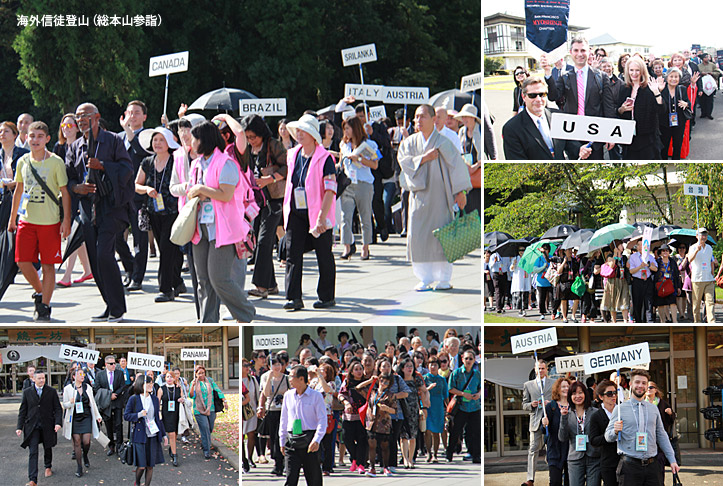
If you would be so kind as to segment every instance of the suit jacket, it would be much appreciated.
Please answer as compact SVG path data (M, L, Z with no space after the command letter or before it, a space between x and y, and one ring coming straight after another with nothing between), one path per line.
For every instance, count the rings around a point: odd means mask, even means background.
M121 398L125 390L125 377L122 371L118 370L115 370L113 376L113 382L112 393L115 393L118 397L114 400L111 401L111 408L116 409L121 409L123 405ZM112 389L108 380L108 375L106 370L97 371L95 383L93 388L96 393L101 387L110 390Z
M523 388L523 409L530 412L529 431L534 432L538 431L540 427L541 421L544 415L544 403L540 403L537 407L533 408L531 403L536 400L540 400L540 391L537 383L534 379L524 383ZM551 401L551 392L554 381L551 378L547 377L544 384L544 391L543 395L545 401Z
M617 451L617 446L616 442L607 442L604 436L606 430L609 423L609 420L604 409L601 407L592 415L590 424L589 435L590 444L600 449L601 453L601 467L608 469L616 469L618 464L619 458Z
M566 63L565 66L564 72L563 72L558 68L557 67L553 67L552 72L552 77L555 81L565 72L569 73L574 72L574 66Z
M42 393L39 399L35 386L28 388L23 391L22 400L18 415L16 430L23 430L24 437L21 447L26 448L28 445L33 432L38 424L42 430L44 446L45 448L54 447L57 443L57 435L54 429L55 425L62 426L62 410L58 394L56 390L46 384L42 389Z
M595 459L601 456L600 449L588 442L585 452L576 450L576 435L580 433L574 406L570 405L568 414L561 417L559 432L558 437L560 441L569 441L568 456L568 461L582 459L585 455ZM590 407L585 412L584 420L582 426L583 433L591 437L590 428L592 417L596 414L597 409Z
M506 160L553 160L553 155L548 148L538 128L526 110L511 118L503 127L503 148ZM564 160L564 151L566 144L565 140L553 139L554 155L554 160ZM545 109L545 115L550 126L553 110Z
M585 116L592 116L614 118L616 114L609 78L603 73L592 68L588 67L588 74L585 97ZM562 109L565 113L576 114L578 110L577 89L577 72L566 72L555 81L551 76L546 79L548 86L548 99L552 102L564 97L564 105ZM602 95L599 91L602 87Z
M128 401L124 413L124 420L132 423L133 425L130 437L131 441L135 443L146 443L148 439L145 426L145 419L139 420L138 413L144 409L139 395L133 395ZM162 421L160 418L160 407L158 399L155 392L150 395L154 409L154 419L159 431L155 438L162 446L163 438L167 435Z
M545 407L549 423L548 427L547 446L546 460L548 465L563 469L567 461L568 451L569 445L568 441L560 441L558 436L561 419L561 412L558 403L554 400L549 403Z
M63 422L63 434L66 439L71 440L72 430L72 424L75 417L75 399L77 396L77 390L74 383L64 386L63 395L62 406L65 410ZM91 419L92 423L92 434L93 438L97 438L99 434L99 429L97 421L100 415L95 399L92 387L88 386L84 384L84 389L89 398Z

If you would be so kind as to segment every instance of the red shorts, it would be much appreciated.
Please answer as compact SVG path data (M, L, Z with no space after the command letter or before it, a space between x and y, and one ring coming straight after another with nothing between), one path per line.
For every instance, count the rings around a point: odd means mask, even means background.
M61 246L60 223L49 225L37 225L20 220L18 224L16 239L15 258L15 262L37 262L39 254L41 264L58 264L62 263Z

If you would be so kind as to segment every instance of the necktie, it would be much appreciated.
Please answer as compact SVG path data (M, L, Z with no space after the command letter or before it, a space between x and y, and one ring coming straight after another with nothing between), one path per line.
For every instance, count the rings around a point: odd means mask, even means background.
M113 391L113 371L110 371L109 374L109 380L110 390Z
M638 414L638 432L644 432L645 428L644 420L643 407L643 402L641 401L638 408L639 409Z
M41 398L42 393L42 389L40 388L36 388L37 392L38 398Z
M543 129L540 117L537 120L538 131L539 130L547 146L551 153L554 151L554 147L552 139L550 137L544 129L543 131Z
M577 86L578 96L577 95L578 102L578 107L577 114L583 116L584 116L585 95L584 91L583 76L583 70L577 70Z

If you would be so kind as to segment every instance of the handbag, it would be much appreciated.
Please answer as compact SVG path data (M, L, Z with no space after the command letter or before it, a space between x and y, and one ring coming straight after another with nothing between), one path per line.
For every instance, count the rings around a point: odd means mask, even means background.
M279 199L285 197L286 179L284 178L267 185L266 188L271 199ZM273 175L273 168L270 160L271 154L270 155L271 149L270 151L268 146L267 151L267 163L265 168L261 169L261 173L264 175ZM270 169L269 174L264 173L267 168Z
M458 400L459 396L455 394L449 402L446 409L446 413L452 417L456 415L460 408L461 404L460 400ZM473 371L465 384L462 388L464 391L467 387L474 375L474 371Z
M179 246L183 246L191 241L197 229L197 217L199 201L198 196L186 201L186 202L180 211L173 224L170 237L171 242Z
M243 404L242 413L243 420L247 420L251 419L254 415L253 407L251 407L250 403L248 403L244 405Z
M128 422L128 430L127 439L122 443L118 449L118 455L122 463L130 466L134 465L134 447L131 441L131 424L137 422Z
M554 288L557 285L560 279L560 274L558 274L556 266L551 263L548 268L543 277L548 280Z
M658 297L664 298L670 295L675 291L673 283L671 279L665 277L665 279L656 283L656 289Z
M615 269L606 264L605 264L601 266L600 275L604 278L609 278L613 276L615 272Z
M677 473L673 473L673 486L682 486L682 483Z
M138 211L138 230L147 232L151 229L150 220L150 213L146 202L145 202Z
M213 400L214 408L216 413L224 413L224 407L223 400L220 396L217 390L213 389Z
M578 275L573 282L571 287L571 291L575 294L581 297L587 291L587 286L582 276Z
M327 414L327 425L326 432L324 433L328 434L332 432L334 430L335 422L333 415L329 414Z
M723 275L717 277L715 281L716 281L716 285L721 288L723 288Z
M238 258L243 260L250 258L253 254L257 244L256 236L253 230L253 224L247 220L247 222L251 227L246 236L244 240L234 243L234 244Z
M376 382L376 378L369 387L366 398L366 402L360 407L359 408L359 414L362 424L366 424L366 415L368 408L368 404L370 395L373 388Z
M453 220L441 228L433 230L433 236L439 241L448 262L452 263L470 253L481 247L481 220L476 208L473 212L461 215L461 211L455 213Z

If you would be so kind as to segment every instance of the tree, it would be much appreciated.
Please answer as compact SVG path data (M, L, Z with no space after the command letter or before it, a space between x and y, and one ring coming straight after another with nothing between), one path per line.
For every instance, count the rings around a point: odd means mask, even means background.
M723 228L723 179L722 175L723 170L717 163L680 163L677 169L683 172L686 183L708 185L709 196L696 198L684 195L681 191L677 196L678 201L694 214L696 210L696 199L697 199L699 218L699 226L706 227L711 235L715 237L719 236L720 229ZM698 225L694 219L692 225Z
M504 63L502 58L496 57L489 57L485 56L484 63L484 75L491 75L502 67Z

